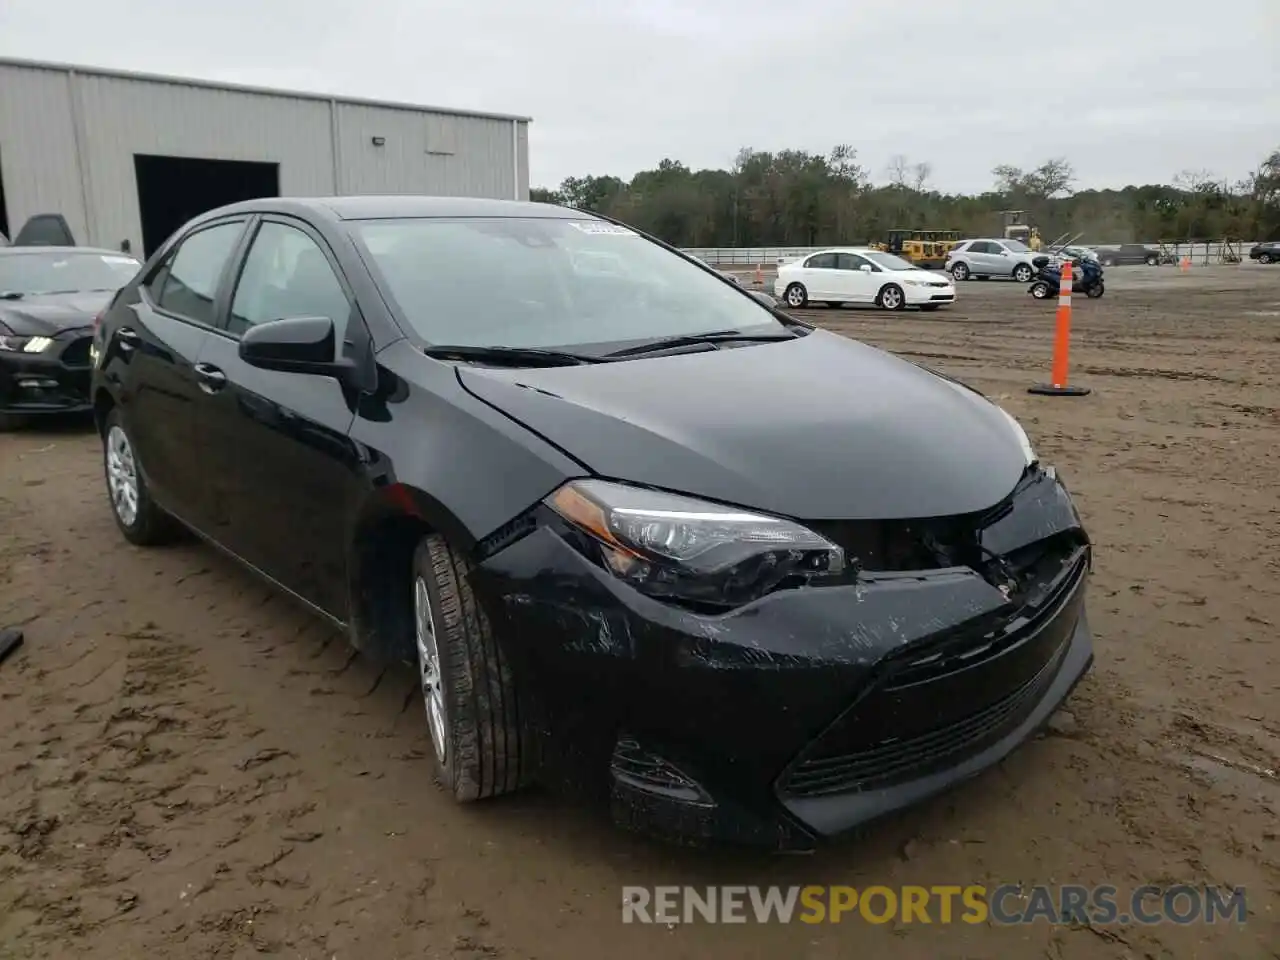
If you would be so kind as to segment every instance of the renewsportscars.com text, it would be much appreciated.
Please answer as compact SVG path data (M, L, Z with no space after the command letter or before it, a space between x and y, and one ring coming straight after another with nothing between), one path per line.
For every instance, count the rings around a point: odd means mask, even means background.
M1114 886L1024 886L1009 884L989 888L983 885L887 886L723 886L719 887L633 886L623 887L622 916L623 923L833 923L846 922L883 923L1024 925L1034 923L1107 925L1150 924L1244 923L1248 915L1244 888L1144 885L1124 893Z

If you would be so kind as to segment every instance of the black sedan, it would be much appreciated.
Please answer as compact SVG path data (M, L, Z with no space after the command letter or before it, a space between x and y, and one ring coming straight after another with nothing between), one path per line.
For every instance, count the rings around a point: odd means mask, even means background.
M881 351L799 322L704 265L622 225L558 206L501 201L393 197L252 201L212 211L181 229L121 293L97 330L93 394L110 501L125 538L146 545L188 526L344 629L357 647L378 658L416 662L440 779L461 802L506 793L534 780L599 788L624 826L671 837L804 849L953 785L996 763L1039 728L1093 663L1084 599L1092 549L1068 492L1013 418L966 386ZM603 257L618 261L617 271L578 269Z
M1264 264L1280 263L1280 241L1269 241L1254 245L1249 252L1249 258Z
M47 247L0 247L0 427L11 425L33 414L75 412L89 409L90 349L93 320L107 305L113 293L132 278L141 265L136 259L106 249Z

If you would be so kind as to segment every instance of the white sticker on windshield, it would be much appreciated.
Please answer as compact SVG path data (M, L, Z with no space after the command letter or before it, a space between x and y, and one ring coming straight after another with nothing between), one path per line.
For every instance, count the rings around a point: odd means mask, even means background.
M570 225L583 233L593 235L638 236L636 232L630 229L610 223L600 222L569 221Z
M104 263L112 264L137 265L138 261L132 258L126 256L104 255L100 257Z

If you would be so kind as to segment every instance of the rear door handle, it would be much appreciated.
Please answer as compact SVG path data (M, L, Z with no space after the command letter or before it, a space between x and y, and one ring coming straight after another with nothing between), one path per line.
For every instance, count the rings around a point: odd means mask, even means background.
M208 363L196 363L194 369L199 380L200 389L209 394L216 393L226 385L226 375L218 368Z

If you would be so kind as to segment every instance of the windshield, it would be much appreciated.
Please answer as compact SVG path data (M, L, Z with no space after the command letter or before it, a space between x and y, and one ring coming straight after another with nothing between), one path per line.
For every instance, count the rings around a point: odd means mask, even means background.
M754 334L782 331L782 326L761 302L629 229L602 221L526 218L412 219L356 221L351 227L370 257L378 283L423 340L435 344L529 348L567 348L734 330Z
M0 255L0 293L18 293L29 296L42 294L99 291L115 291L129 282L141 265L133 258L121 255L58 252L42 253L28 253Z
M1006 239L1004 242L1005 247L1012 252L1019 253L1030 252L1030 248L1021 241L1014 239Z
M913 270L920 269L910 262L893 254L881 252L869 252L862 255L884 269L892 271Z

